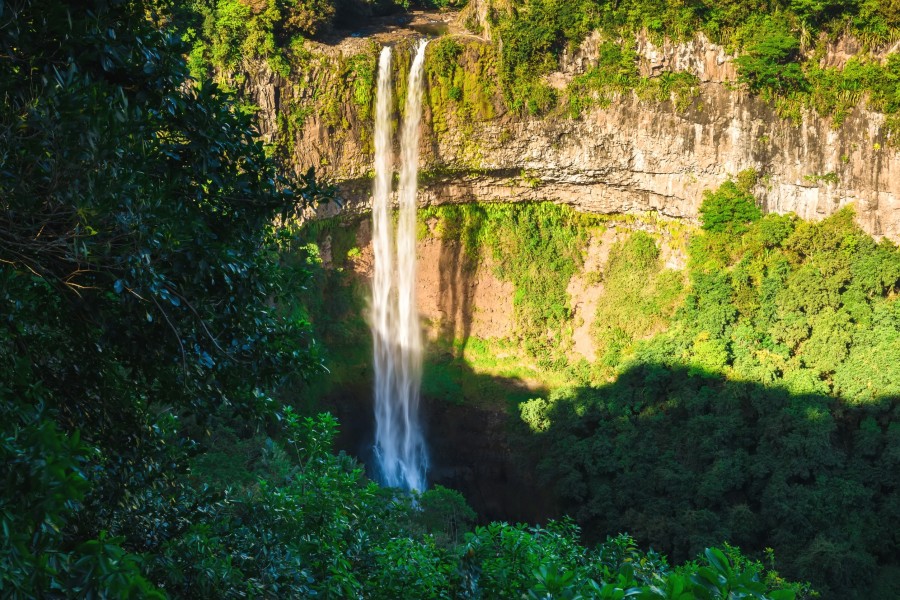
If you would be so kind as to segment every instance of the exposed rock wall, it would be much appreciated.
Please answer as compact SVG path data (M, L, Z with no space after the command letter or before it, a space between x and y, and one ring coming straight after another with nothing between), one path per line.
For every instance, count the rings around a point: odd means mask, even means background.
M807 112L799 125L778 117L771 106L734 88L735 69L726 51L699 36L690 43L656 45L647 39L637 39L643 75L652 76L664 70L692 71L701 81L699 94L685 111L670 102L643 101L629 93L576 119L560 116L527 119L497 110L491 119L471 120L455 114L441 115L441 133L434 134L435 115L426 114L422 139L423 168L442 166L444 175L424 181L422 203L550 200L573 205L580 210L607 213L655 210L669 216L696 219L704 190L713 188L742 169L753 168L763 175L755 191L766 211L794 212L806 219L819 219L850 203L855 205L859 224L869 233L900 241L900 154L889 146L884 116L858 107L836 129L829 118ZM367 210L371 183L365 178L371 163L365 122L353 120L353 110L346 106L345 127L335 127L313 113L293 141L293 159L300 168L312 165L339 181L345 211ZM276 111L292 99L313 95L323 79L310 72L301 83L289 84L262 69L249 79L247 89L260 106L264 133L272 134ZM592 35L577 52L563 58L559 72L550 80L564 83L593 64L600 38ZM328 47L329 53L341 53L341 47ZM839 61L839 44L832 58Z
M826 119L810 114L799 127L777 117L766 103L708 82L690 109L680 113L671 102L654 105L641 102L634 97L621 98L607 109L594 111L577 120L531 120L484 124L478 135L482 145L482 173L462 178L449 178L426 188L425 202L551 200L573 205L581 210L606 213L656 210L668 216L696 218L703 190L717 187L723 180L743 169L754 168L764 175L755 191L766 211L794 212L806 219L819 219L850 203L855 203L860 225L870 233L900 240L900 156L885 147L882 116L856 109L836 131ZM439 144L435 158L452 164L458 157L456 149L464 144L461 136Z
M499 279L495 273L495 262L489 252L479 256L468 256L460 242L456 240L441 239L434 231L435 221L429 221L429 233L416 243L417 267L416 277L418 310L429 339L434 340L440 337L446 340L476 338L504 338L512 333L514 316L513 298L515 289L512 283ZM353 272L369 286L372 278L374 265L370 220L365 219L356 226L356 241L361 253L351 261Z

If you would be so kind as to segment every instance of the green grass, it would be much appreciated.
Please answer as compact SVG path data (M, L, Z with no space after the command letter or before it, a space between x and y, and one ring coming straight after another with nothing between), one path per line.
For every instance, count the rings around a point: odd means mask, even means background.
M472 337L464 343L459 339L451 341L439 340L429 348L425 361L422 388L423 396L456 404L464 404L486 408L507 409L512 414L518 414L518 405L532 398L546 395L550 390L573 383L571 378L564 372L542 368L538 363L510 341Z

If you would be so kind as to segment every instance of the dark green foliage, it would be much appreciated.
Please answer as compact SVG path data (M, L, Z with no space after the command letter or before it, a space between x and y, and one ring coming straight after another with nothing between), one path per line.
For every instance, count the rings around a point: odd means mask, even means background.
M337 422L328 414L303 418L286 408L283 412L284 441L264 440L262 460L267 474L254 485L233 489L222 489L218 500L204 507L205 518L190 525L182 535L167 541L154 556L150 571L175 597L206 598L242 597L246 594L267 597L307 597L317 593L329 596L357 595L370 585L374 570L387 571L392 567L376 563L375 557L398 531L394 519L410 508L407 502L387 503L376 485L363 477L360 467L350 458L330 452Z
M10 67L0 75L3 168L0 172L0 337L3 480L0 508L5 532L0 587L17 597L45 596L52 590L67 595L128 597L151 593L138 553L154 551L182 531L204 496L182 480L188 450L202 441L205 420L221 410L250 423L271 413L270 392L286 372L309 373L316 363L305 322L280 316L271 304L281 299L282 276L274 269L277 246L273 220L289 218L320 193L310 173L291 193L265 156L248 120L216 86L185 86L184 46L160 27L163 19L153 3L97 2L90 11L59 2L19 2L14 10L6 5L0 42Z
M858 9L858 2L855 0L848 1L832 0L790 0L788 4L789 8L803 21L808 24L814 26L826 23L847 13L855 13Z
M436 542L440 545L445 546L456 545L463 541L464 534L470 531L476 519L477 515L466 503L465 499L457 492L438 485L422 493L418 500L418 505L421 511L414 515L417 524L426 532L434 536Z
M514 110L534 114L542 114L556 105L555 91L542 81L541 77L557 68L557 55L564 47L577 45L590 30L590 21L586 16L589 12L590 2L554 0L527 0L510 15L500 20L499 33L503 41L501 58L500 81L507 104Z
M0 526L4 532L0 553L0 591L8 598L34 598L52 589L85 594L108 594L123 598L134 597L163 598L141 574L141 558L122 549L123 538L110 538L102 531L96 539L86 540L73 547L65 547L72 538L63 534L71 525L73 514L81 505L90 487L84 471L97 454L91 447L81 442L78 432L67 436L42 410L43 392L34 385L32 394L12 398L9 389L3 389L0 398L0 418L3 422L1 450L3 494L0 498ZM31 374L28 365L23 361L18 364L24 376Z
M766 16L747 26L751 31L749 39L745 42L744 53L735 60L740 81L747 84L754 92L767 91L784 93L802 89L805 85L804 75L797 60L800 48L799 40L793 34L787 21L783 18Z
M746 559L736 550L727 547L728 555L715 548L707 549L702 560L671 570L664 557L652 551L643 553L638 550L632 538L626 535L610 538L590 550L578 544L579 529L569 521L549 524L546 528L529 528L497 523L478 528L467 537L462 564L466 597L513 598L619 599L625 596L652 599L726 598L731 597L792 600L808 591L804 586L786 583L773 571L766 571L761 564Z
M794 396L780 388L731 382L721 378L645 362L621 374L618 382L603 388L561 391L534 416L548 423L538 442L544 455L539 469L553 478L577 519L593 532L622 527L656 541L658 546L679 559L693 554L706 545L728 541L757 552L770 545L779 553L788 576L810 579L816 588L832 597L847 597L852 590L861 593L877 579L876 564L893 564L898 539L882 536L877 525L897 518L896 479L880 476L897 468L892 428L882 424L895 417L897 398L882 400L877 406L852 408L822 396Z

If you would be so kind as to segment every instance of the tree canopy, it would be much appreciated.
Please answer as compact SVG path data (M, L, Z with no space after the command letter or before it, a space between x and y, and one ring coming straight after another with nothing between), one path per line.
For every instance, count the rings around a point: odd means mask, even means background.
M167 498L179 497L185 456L212 415L225 411L255 419L272 412L271 388L288 369L309 372L317 364L305 323L277 313L273 302L280 295L275 218L286 219L321 194L311 173L290 187L256 141L249 118L235 110L232 100L213 85L191 85L181 55L185 48L167 29L162 4L110 0L81 5L59 2L20 1L0 5L2 56L0 130L0 294L4 326L0 331L3 488L0 516L5 532L0 587L24 598L49 592L128 594L147 589L136 573L140 562L135 553L156 548L180 528Z

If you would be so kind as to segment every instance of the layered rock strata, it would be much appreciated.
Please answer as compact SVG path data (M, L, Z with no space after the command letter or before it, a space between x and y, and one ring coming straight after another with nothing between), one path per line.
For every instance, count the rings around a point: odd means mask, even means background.
M892 147L884 115L857 106L837 128L830 117L805 111L799 124L779 117L772 106L734 86L735 70L728 52L699 35L692 42L656 44L640 36L637 41L641 74L652 78L665 70L688 71L699 77L698 93L689 104L640 100L635 93L623 94L604 108L596 107L576 119L561 115L537 118L510 114L497 99L489 118L468 118L453 111L439 116L437 129L435 115L426 111L421 151L425 173L421 203L551 200L591 212L622 213L653 210L672 217L696 219L704 190L713 189L741 170L752 168L762 175L754 191L766 212L795 213L806 219L820 219L849 204L854 204L859 224L869 233L900 241L900 153ZM312 165L338 182L343 211L360 212L369 209L371 157L370 126L353 106L342 107L343 126L313 111L291 138L292 160L300 170ZM295 83L287 82L260 65L248 78L244 90L259 104L261 130L271 138L274 134L279 112L291 103L310 102L328 79L313 68ZM593 34L576 51L562 58L559 71L547 79L558 88L595 64L600 37ZM374 31L367 42L396 43L421 34L398 26ZM316 49L330 56L361 51L360 39ZM847 44L837 44L823 62L839 62ZM489 44L472 36L457 34L461 43L470 45ZM334 214L334 205L319 214Z

